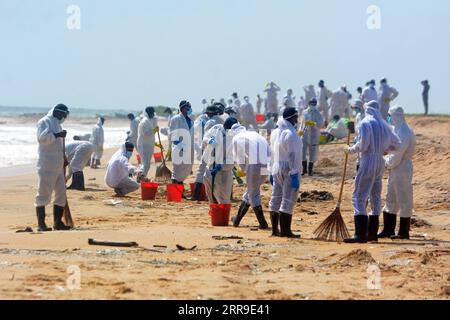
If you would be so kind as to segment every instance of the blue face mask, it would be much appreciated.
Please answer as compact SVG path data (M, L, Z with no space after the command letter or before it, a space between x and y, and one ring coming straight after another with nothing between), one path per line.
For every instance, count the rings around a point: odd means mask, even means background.
M388 124L393 125L393 121L391 116L388 116L387 121Z
M126 156L129 160L132 156L133 152L127 151L126 152Z
M190 109L189 107L187 114L189 116L191 116L193 112L191 107Z

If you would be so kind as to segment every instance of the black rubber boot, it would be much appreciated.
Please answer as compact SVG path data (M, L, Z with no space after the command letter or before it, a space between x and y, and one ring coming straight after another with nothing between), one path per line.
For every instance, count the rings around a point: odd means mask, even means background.
M391 237L391 239L396 240L396 239L401 240L409 240L410 238L410 233L409 235L411 218L400 218L400 226L398 235L395 235Z
M238 212L237 216L236 216L232 219L234 228L235 227L239 227L241 221L247 213L251 205L244 201L242 201L240 206Z
M350 238L344 240L345 243L367 243L368 229L368 217L364 215L359 215L354 217L355 227L355 233L354 237Z
M269 229L269 227L265 218L262 206L256 206L258 207L254 207L253 210L259 223L259 229L264 230Z
M294 234L293 234L291 230L292 218L292 216L293 215L280 212L280 224L281 230L280 235L281 237L294 238L299 238L302 236Z
M54 209L54 230L62 231L66 231L71 229L70 227L65 225L62 221L63 214L64 210L64 207L56 206L55 204Z
M303 169L302 176L306 175L307 173L307 167L308 163L307 161L303 161L302 163Z
M68 189L83 191L85 191L85 185L84 176L83 172L74 172L72 176L72 182Z
M187 198L187 200L194 201L200 201L200 197L203 185L202 183L195 183L193 192L192 196Z
M95 165L98 166L100 166L101 165L100 160L101 159L96 159Z
M270 215L272 227L272 236L280 236L280 231L278 225L279 227L280 214L277 212L270 212Z
M45 215L46 217L45 211L45 207L36 207L36 211L38 223L38 231L41 232L45 232L52 231L52 229L48 227L47 226L45 222Z
M397 218L395 214L392 214L387 212L383 212L383 221L384 225L383 230L379 235L378 233L378 238L390 238L390 237L395 235L396 219Z
M368 242L378 242L378 238L379 222L379 216L369 216L368 221L368 239L367 237Z
M314 163L310 162L308 168L308 172L309 176L313 176L314 172L313 174Z

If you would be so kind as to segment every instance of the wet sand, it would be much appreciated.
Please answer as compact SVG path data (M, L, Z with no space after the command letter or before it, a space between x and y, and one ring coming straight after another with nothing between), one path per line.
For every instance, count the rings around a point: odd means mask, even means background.
M140 191L122 199L113 198L113 191L106 187L103 180L107 160L115 150L108 150L105 155L102 168L98 170L85 169L86 192L69 191L68 196L77 229L70 232L28 233L15 233L28 226L37 229L33 204L37 180L35 173L0 178L0 299L450 299L450 145L450 117L413 117L408 119L417 134L418 146L414 161L415 222L412 227L412 241L380 240L379 244L350 245L313 240L313 231L334 209L337 200L306 201L297 204L293 221L293 230L302 234L302 239L295 240L270 237L270 231L253 231L258 222L250 210L239 229L211 227L207 203L166 203L165 188L161 186L156 201L140 201ZM321 160L314 178L306 177L302 180L301 191L327 191L337 198L343 162L342 146L324 146L320 152ZM352 157L344 194L342 213L349 229L353 232L351 196L356 158ZM87 243L89 238L114 241L137 241L139 248L123 248L91 246ZM80 289L75 289L66 283L73 278L67 270L72 265L80 269ZM263 202L267 221L270 184L264 184L263 188ZM212 236L239 236L243 239L215 240ZM240 199L244 189L235 185L233 197ZM52 209L47 207L47 223L52 224ZM197 246L194 250L178 250L177 244L187 248ZM232 213L236 213L239 201L233 203ZM110 205L110 200L122 201L115 205ZM379 284L376 270L373 265L379 267ZM152 177L156 168L152 165Z

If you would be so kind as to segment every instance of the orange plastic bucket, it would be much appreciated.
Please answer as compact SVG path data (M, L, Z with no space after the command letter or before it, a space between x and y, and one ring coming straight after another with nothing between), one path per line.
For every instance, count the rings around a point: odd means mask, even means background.
M167 187L167 201L170 202L181 202L182 196L184 189L184 185L178 184L168 184Z
M265 121L265 115L263 114L257 114L256 116L256 120L259 124L260 123Z
M155 200L158 188L158 183L150 182L141 182L141 196L142 200Z
M230 218L231 204L210 204L210 209L209 214L211 218L212 227L213 226L228 226Z
M162 162L162 156L163 156L161 152L159 153L154 153L154 158L156 163L158 163Z
M202 186L201 192L199 197L199 201L207 201L206 191L205 186L203 183ZM191 196L193 196L194 191L195 187L195 183L191 183L190 186Z

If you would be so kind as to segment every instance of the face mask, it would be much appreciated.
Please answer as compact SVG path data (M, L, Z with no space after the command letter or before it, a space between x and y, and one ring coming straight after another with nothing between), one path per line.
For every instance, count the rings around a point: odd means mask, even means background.
M66 118L63 117L63 118L59 120L60 124L63 124L64 123Z
M393 120L391 116L388 116L387 121L388 124L393 125L394 125Z
M129 151L126 151L126 155L125 155L129 160L132 156L133 152Z
M193 112L191 107L190 109L189 107L187 114L189 116L191 116Z

